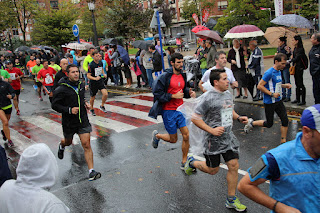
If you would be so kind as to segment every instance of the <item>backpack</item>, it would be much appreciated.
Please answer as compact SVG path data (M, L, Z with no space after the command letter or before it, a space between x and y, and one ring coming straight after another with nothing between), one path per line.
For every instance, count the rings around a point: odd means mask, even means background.
M301 59L302 61L303 67L305 71L308 67L308 59L305 53L304 53Z
M121 66L123 62L122 57L121 59L120 54L117 50L116 52L118 53L118 57L115 59L116 65L116 67L121 67Z

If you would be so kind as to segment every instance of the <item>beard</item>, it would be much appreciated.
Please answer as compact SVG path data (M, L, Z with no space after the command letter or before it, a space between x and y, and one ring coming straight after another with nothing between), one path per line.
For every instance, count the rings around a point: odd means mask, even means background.
M176 71L181 72L182 71L182 67L174 67Z

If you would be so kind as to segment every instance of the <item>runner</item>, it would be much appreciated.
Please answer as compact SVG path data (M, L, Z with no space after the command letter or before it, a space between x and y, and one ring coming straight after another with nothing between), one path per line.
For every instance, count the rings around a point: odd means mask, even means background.
M55 58L51 58L50 61L50 65L48 66L56 70L56 72L58 72L62 69L61 68L58 64L55 64L56 59Z
M55 77L54 81L53 90L54 90L58 87L60 79L66 76L67 76L67 72L66 71L68 64L68 60L64 58L60 60L60 62L61 72L58 72Z
M3 138L4 141L8 140L8 145L9 147L13 147L14 145L12 141L10 136L9 121L11 117L12 107L11 100L9 99L13 99L15 96L15 92L11 85L7 82L1 79L0 77L0 117L3 127L1 131Z
M89 65L88 74L87 76L90 81L89 85L90 89L90 111L94 117L96 115L94 111L94 103L95 97L99 89L101 91L102 95L102 102L100 108L103 112L107 112L104 106L108 96L108 93L104 84L104 80L102 80L108 76L103 72L103 65L101 61L101 56L97 50L96 50L92 53L93 59L93 60Z
M37 90L40 102L41 101L43 101L41 94L42 83L37 79L37 76L39 72L43 67L43 66L40 61L40 59L36 59L36 65L32 68L32 72L31 72L34 77L34 86L35 90ZM45 91L44 94L45 95L46 95Z
M35 58L32 54L30 57L30 60L27 62L26 67L28 71L29 76L30 76L32 72L32 69L36 64Z
M101 173L95 171L93 166L93 154L90 143L90 133L92 130L91 124L89 122L86 108L90 107L85 100L85 85L79 81L79 70L75 64L68 65L66 70L67 72L68 78L62 78L59 83L59 86L54 90L54 94L52 104L52 108L58 112L62 113L62 126L64 137L64 139L62 139L58 149L58 158L63 160L65 146L72 145L73 135L77 133L79 135L84 152L85 158L88 166L89 172L89 181L95 180L101 177Z
M10 75L8 72L8 71L1 69L0 70L0 77L2 80L7 82L10 83L12 82Z
M56 71L52 68L48 66L48 61L44 59L43 62L43 67L39 72L37 76L37 79L42 83L43 87L43 88L47 93L49 95L49 99L51 103L52 101L52 95L53 97L52 90L54 80L54 76L56 73Z
M12 82L10 83L14 90L15 90L15 94L16 94L13 100L13 103L16 110L16 114L19 115L20 115L19 104L19 99L21 88L21 79L22 77L23 79L24 75L20 69L16 67L13 67L13 63L9 60L7 62L6 60L6 65L7 69L6 69L10 75Z
M237 120L242 123L246 124L249 119L245 116L240 116L233 110L233 99L232 94L228 91L229 83L225 70L221 69L212 70L210 76L210 81L214 88L204 93L196 107L195 112L191 120L196 126L205 131L203 140L204 148L205 146L204 155L207 161L195 161L192 155L189 155L185 167L186 174L191 175L193 167L211 175L217 174L219 170L220 160L221 154L228 167L227 177L228 193L225 205L228 208L232 208L238 211L245 211L247 207L241 203L236 195L236 189L238 180L239 156L239 143L232 130L233 120Z
M181 169L184 169L184 165L187 160L187 156L189 149L189 131L186 126L186 122L184 117L181 112L175 110L183 103L183 98L188 98L196 96L195 92L188 88L187 87L186 74L182 72L183 60L183 55L179 53L173 53L171 57L170 63L172 64L172 68L167 69L164 73L159 76L154 83L153 88L154 99L154 103L149 113L149 116L156 119L159 114L162 114L163 122L168 134L159 134L157 130L154 130L152 134L152 144L155 149L157 148L160 140L161 139L167 142L176 143L178 139L177 130L179 128L183 138L182 145L182 158Z
M92 46L90 49L89 47L89 53L85 58L83 64L83 68L86 73L88 73L89 65L93 60L93 55L92 55L95 50ZM89 86L88 85L88 79L89 78L85 77L86 83L86 88L87 90Z
M285 69L287 57L284 53L278 53L274 58L274 66L267 70L262 78L259 83L257 88L264 93L263 101L264 103L265 113L266 117L266 121L262 120L258 120L254 121L250 117L248 124L244 127L244 131L247 133L255 126L271 128L273 126L274 114L275 111L280 118L282 123L281 130L281 143L285 143L288 129L288 121L287 112L285 107L281 98L281 88L291 88L291 83L283 84L282 85L281 70Z

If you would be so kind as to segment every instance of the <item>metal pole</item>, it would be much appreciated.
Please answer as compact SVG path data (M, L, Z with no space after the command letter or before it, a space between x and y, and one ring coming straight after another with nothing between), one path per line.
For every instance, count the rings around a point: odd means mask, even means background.
M96 26L95 18L94 14L94 10L91 10L92 14L92 18L93 28L94 37L93 40L93 44L94 46L98 46L98 40Z
M164 62L163 57L164 59L163 53L162 38L161 32L160 19L159 11L157 9L156 14L158 29L158 31L160 43L161 57L162 65L162 69L165 70ZM161 72L160 73L161 75Z
M318 0L318 32L320 32L320 0Z

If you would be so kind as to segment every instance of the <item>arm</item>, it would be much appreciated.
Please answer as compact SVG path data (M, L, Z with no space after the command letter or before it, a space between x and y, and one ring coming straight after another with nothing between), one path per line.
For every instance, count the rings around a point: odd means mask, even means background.
M209 126L204 122L202 118L200 120L201 115L197 114L195 114L191 120L196 126L205 131L215 136L221 136L224 132L224 127L219 127L213 128Z
M12 99L15 97L15 92L11 85L10 84L6 84L8 85L8 89L9 93L7 96L7 98Z
M41 70L38 72L37 78L39 82L43 83L44 81L45 80L41 79L42 78L41 73L42 73Z
M264 93L272 97L274 97L277 98L281 95L278 93L274 93L273 96L272 96L272 92L268 90L265 86L267 82L262 79L262 81L261 79L257 87L257 88Z
M292 63L294 64L298 62L300 60L302 60L302 55L303 57L304 52L303 48L299 48L299 50L298 48L295 55L296 56L292 58Z
M71 107L66 106L63 104L63 100L66 98L64 94L60 89L58 89L62 87L58 87L55 91L54 89L52 103L51 108L60 113L67 113L71 114Z
M90 72L88 72L87 75L88 79L92 80L96 80L96 81L100 80L100 76L94 77L92 76Z
M202 84L204 83L201 79L198 85L200 89L203 93L207 91L203 88Z

